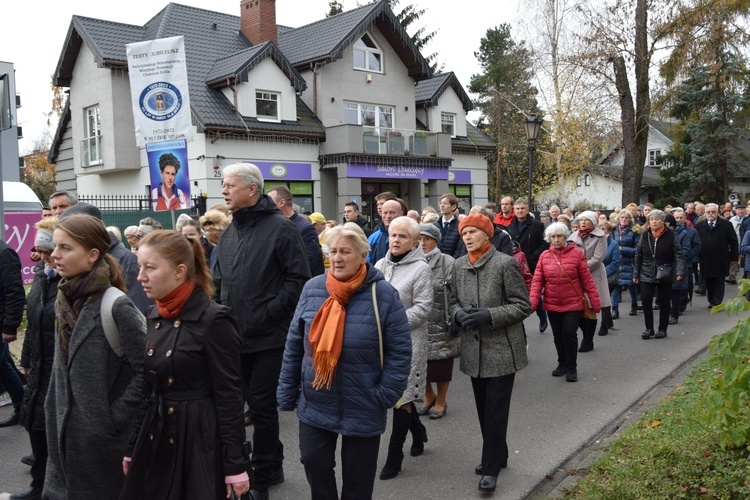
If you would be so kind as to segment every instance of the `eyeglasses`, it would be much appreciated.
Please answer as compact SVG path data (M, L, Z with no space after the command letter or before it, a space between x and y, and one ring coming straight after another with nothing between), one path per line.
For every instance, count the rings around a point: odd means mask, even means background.
M708 214L716 214L719 212L715 210L705 210L705 213Z

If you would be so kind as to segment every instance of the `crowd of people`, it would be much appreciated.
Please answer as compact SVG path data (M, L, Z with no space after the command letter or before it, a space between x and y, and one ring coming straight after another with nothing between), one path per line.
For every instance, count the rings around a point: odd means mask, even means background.
M20 258L0 241L2 345L0 352L0 383L13 403L13 413L0 426L24 425L33 453L20 459L31 467L31 487L10 496L12 500L83 498L157 499L270 498L269 488L284 481L284 447L279 430L279 411L297 411L300 454L312 499L372 498L376 479L394 480L405 465L404 445L411 435L410 456L422 456L429 436L421 417L438 420L448 415L449 389L457 357L460 371L470 377L483 444L475 469L479 492L493 493L501 470L508 466L507 430L515 375L528 364L525 319L536 312L540 334L550 328L558 359L551 376L578 382L578 353L593 352L595 335L606 336L620 317L620 303L628 294L631 316L643 315L643 340L664 339L697 294L706 295L710 308L724 302L724 283L735 283L750 272L750 220L742 204L687 203L682 207L631 204L608 214L552 206L534 216L526 200L503 197L499 205L474 206L468 214L459 214L459 200L452 194L441 195L438 206L414 210L392 193L380 193L376 198L379 223L373 228L354 202L344 205L342 224L319 213L300 214L286 185L265 189L260 169L246 162L223 168L222 203L197 218L181 214L173 231L149 217L123 231L126 247L116 227L105 227L101 210L65 192L54 193L36 228L34 279L27 297L21 283ZM19 373L7 352L25 312L28 319ZM377 475L378 452L390 411L391 427L385 464ZM338 437L343 488L339 494L335 473ZM251 440L246 441L246 426L253 424Z

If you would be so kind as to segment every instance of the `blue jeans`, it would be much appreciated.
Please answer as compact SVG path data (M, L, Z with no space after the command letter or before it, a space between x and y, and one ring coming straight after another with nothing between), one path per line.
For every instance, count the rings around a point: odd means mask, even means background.
M634 284L630 285L625 285L630 294L631 304L634 308L637 304L638 298L638 286ZM621 300L621 286L617 286L611 293L612 307L619 307Z
M10 396L16 411L20 409L23 400L24 392L24 388L22 382L11 363L8 343L0 343L0 382Z

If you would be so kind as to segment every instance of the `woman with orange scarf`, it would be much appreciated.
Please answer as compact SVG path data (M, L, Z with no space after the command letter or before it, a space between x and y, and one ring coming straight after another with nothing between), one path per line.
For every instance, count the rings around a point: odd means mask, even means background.
M238 498L250 490L248 446L245 442L243 419L244 406L240 373L240 337L229 308L213 302L213 281L199 240L185 237L175 231L157 230L146 235L139 246L138 259L140 267L138 279L148 297L156 301L147 314L148 325L145 354L145 385L142 409L123 462L123 472L127 475L120 499L184 500L229 498L232 493Z
M338 436L342 436L341 463L343 482L341 498L372 498L381 433L385 431L388 411L404 393L410 371L411 345L407 316L396 291L384 278L382 273L366 262L370 246L362 229L354 222L330 228L328 235L330 268L325 274L313 278L305 285L289 329L277 394L280 411L292 411L297 406L300 453L313 500L339 498L334 469Z
M478 488L482 493L495 491L499 470L507 467L508 453L506 438L512 390L516 372L528 365L523 321L532 311L520 266L514 258L497 251L489 241L495 231L489 219L481 214L471 214L459 223L459 230L469 253L454 262L451 281L449 306L451 317L460 329L461 346L460 371L470 376L483 440L481 463L473 470L481 477Z

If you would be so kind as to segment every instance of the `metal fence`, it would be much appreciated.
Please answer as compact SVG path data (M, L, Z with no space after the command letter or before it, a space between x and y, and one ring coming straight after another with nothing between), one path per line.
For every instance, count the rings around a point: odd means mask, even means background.
M206 210L206 197L192 197L192 208L174 211L174 218L171 211L155 211L151 209L151 200L149 196L129 195L80 195L78 200L95 206L101 210L105 226L117 226L122 232L127 227L133 225L138 226L140 220L147 217L151 217L161 223L165 229L174 229L173 223L181 214L198 215L204 214Z

